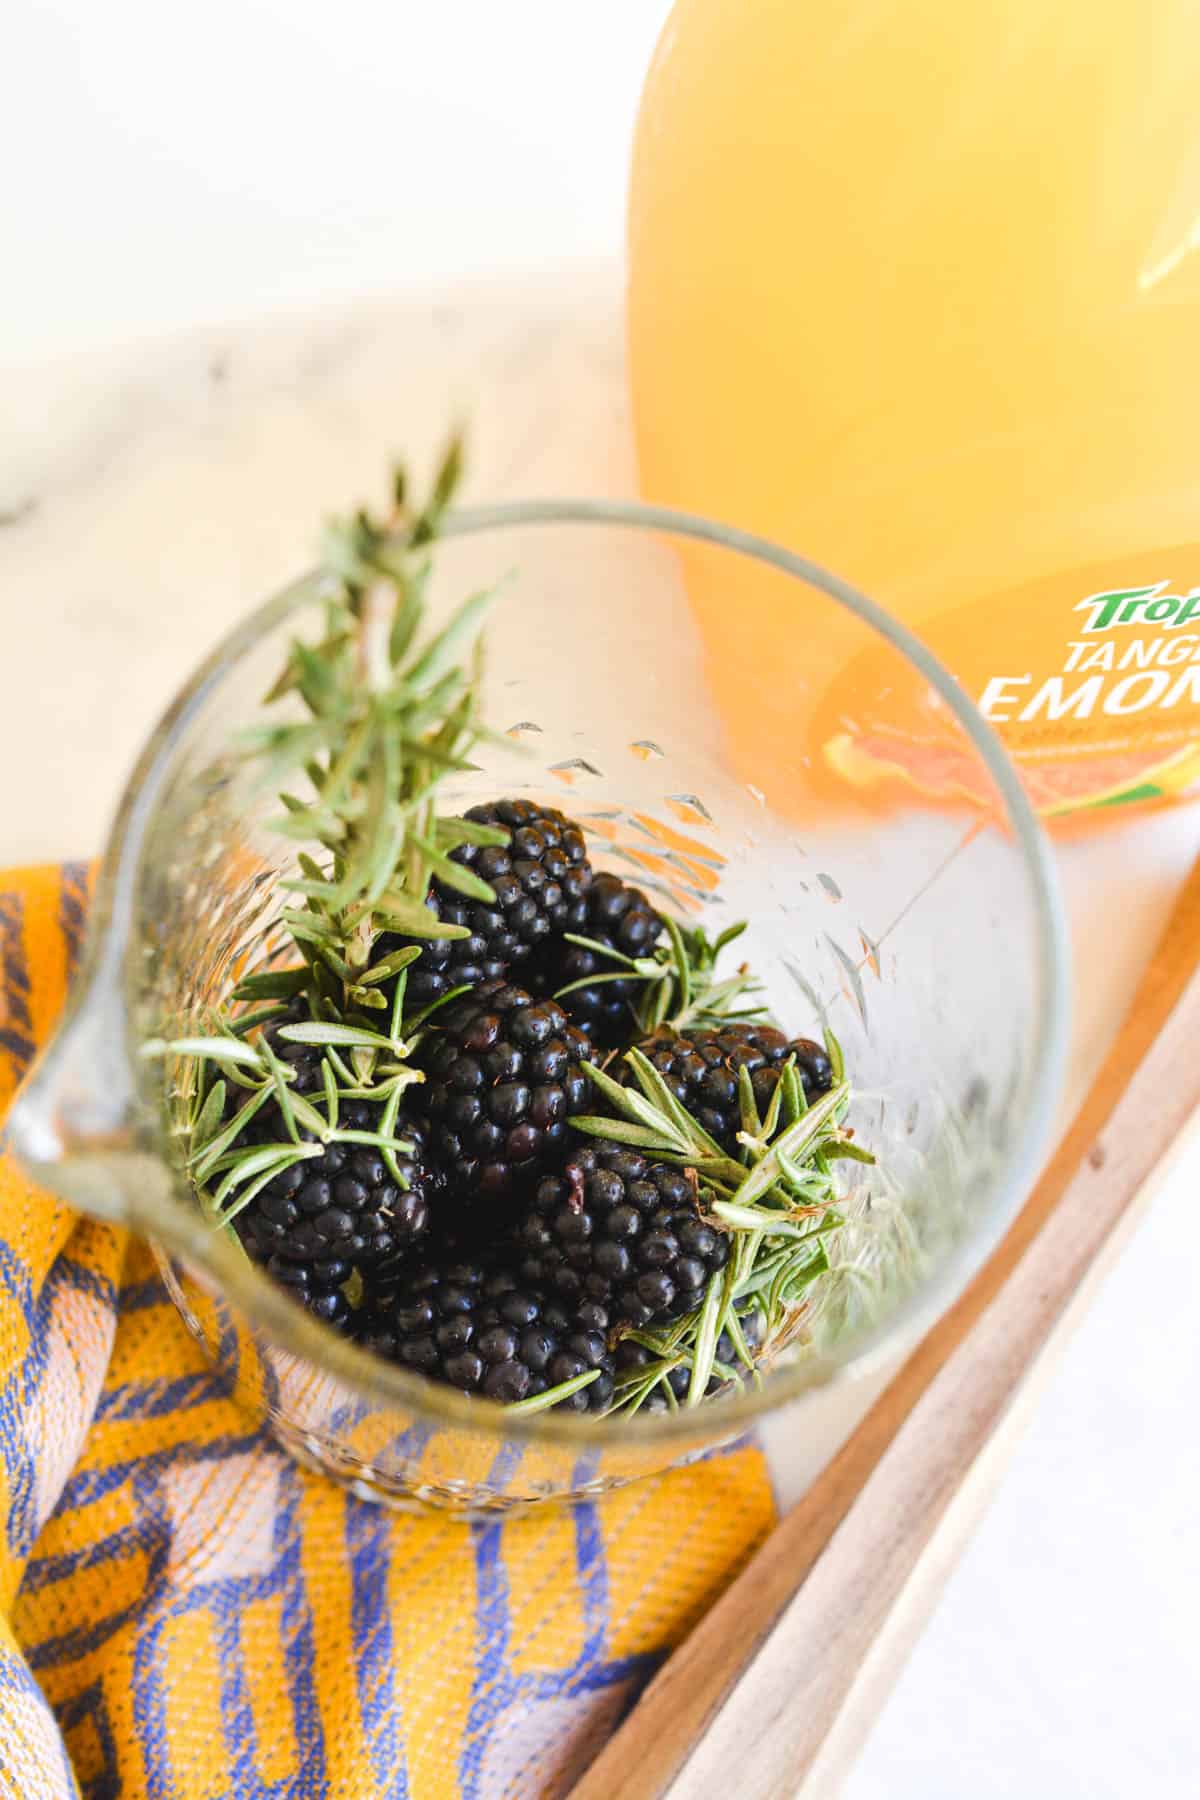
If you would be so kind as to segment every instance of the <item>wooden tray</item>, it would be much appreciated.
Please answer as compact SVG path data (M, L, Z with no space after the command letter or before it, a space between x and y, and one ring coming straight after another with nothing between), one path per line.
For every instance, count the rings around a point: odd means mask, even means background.
M574 1800L709 1800L728 1791L745 1800L834 1795L998 1477L1006 1452L1048 1369L1162 1174L1200 1118L1200 871L1196 863L1124 1024L1085 1102L1007 1237L958 1302L926 1337L827 1469L663 1669L574 1791Z

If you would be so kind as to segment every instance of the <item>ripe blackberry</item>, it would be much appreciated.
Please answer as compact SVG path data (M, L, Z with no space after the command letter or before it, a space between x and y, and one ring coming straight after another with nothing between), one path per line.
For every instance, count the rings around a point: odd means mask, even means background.
M741 1125L738 1091L738 1070L744 1066L749 1072L757 1106L763 1113L775 1090L781 1065L793 1054L806 1098L811 1101L832 1086L832 1067L823 1047L803 1037L789 1041L781 1030L761 1024L734 1024L686 1032L660 1031L637 1046L664 1078L671 1092L725 1151L736 1156ZM624 1085L634 1085L633 1073L626 1064L616 1073Z
M729 1249L727 1237L700 1218L693 1183L685 1171L651 1160L628 1147L598 1140L578 1148L561 1174L546 1177L538 1186L532 1207L520 1224L518 1238L525 1255L519 1266L522 1278L543 1284L573 1303L588 1299L606 1307L614 1324L641 1326L674 1318L698 1306L711 1275L726 1265Z
M475 987L527 962L553 935L582 929L592 873L581 828L559 811L526 800L504 799L470 808L464 816L471 821L507 829L511 838L506 848L462 844L450 853L451 860L476 873L495 890L494 905L467 898L435 878L426 903L442 922L467 927L468 938L424 942L420 958L409 969L406 996L421 1005L460 985ZM415 940L385 933L375 948L379 958Z
M585 917L582 924L566 928L634 958L650 954L664 930L663 921L642 892L611 873L595 874L585 899ZM628 1040L633 1021L631 1007L639 984L633 980L604 980L562 996L560 1003L575 1022L599 1048L612 1048ZM539 977L542 989L551 994L572 983L596 976L619 974L620 965L594 951L559 940L551 942L540 962Z
M461 1391L509 1404L541 1393L593 1368L601 1371L594 1381L560 1403L564 1410L599 1412L609 1403L613 1394L612 1360L607 1347L608 1316L602 1308L591 1304L571 1305L522 1280L503 1265L477 1259L458 1261L433 1256L368 1284L357 1334L361 1342L378 1354Z
M426 1156L426 1130L417 1121L401 1117L394 1132L413 1147L395 1160L409 1187L396 1183L376 1147L351 1143L330 1142L319 1157L295 1163L273 1178L237 1216L234 1225L248 1254L315 1312L333 1323L344 1322L348 1309L341 1289L352 1269L367 1271L384 1265L425 1236L444 1179ZM302 1094L321 1090L320 1053L315 1048L276 1040L272 1043L277 1055L296 1070L295 1089ZM287 1142L288 1132L276 1100L267 1100L236 1140L239 1145ZM384 1103L345 1099L339 1110L340 1129L378 1130ZM241 1091L234 1088L231 1109L241 1103ZM313 1142L312 1134L301 1129L301 1140Z
M528 1189L541 1175L561 1162L569 1145L568 1120L588 1107L590 1088L580 1063L591 1052L587 1040L552 999L537 1000L522 989L494 979L437 1013L423 1056L427 1081L413 1090L413 1102L430 1122L430 1147L461 1197L500 1201Z

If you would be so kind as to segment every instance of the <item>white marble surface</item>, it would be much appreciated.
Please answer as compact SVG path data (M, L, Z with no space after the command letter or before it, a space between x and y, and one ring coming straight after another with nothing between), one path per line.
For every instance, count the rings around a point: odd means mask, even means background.
M631 492L616 276L584 274L551 280L486 282L240 329L208 329L130 350L53 359L8 377L0 472L0 585L8 650L0 728L0 859L7 862L93 853L134 752L176 683L227 625L306 561L316 518L375 490L391 451L432 445L454 415L470 420L473 496ZM1188 1620L1177 1599L1198 1573L1190 1517L1200 1491L1187 1380L1200 1359L1200 1315L1185 1284L1200 1261L1200 1211L1191 1202L1200 1160L1194 1157L1157 1202L1147 1226L1111 1279L1045 1396L1000 1496L948 1590L849 1786L853 1800L957 1800L1016 1792L1030 1800L1194 1793L1200 1746ZM1069 1092L1076 1097L1105 1049L1200 834L1196 809L1134 818L1060 852L1077 951L1077 1026ZM773 1425L769 1444L781 1497L799 1492L872 1397L876 1383L831 1395Z

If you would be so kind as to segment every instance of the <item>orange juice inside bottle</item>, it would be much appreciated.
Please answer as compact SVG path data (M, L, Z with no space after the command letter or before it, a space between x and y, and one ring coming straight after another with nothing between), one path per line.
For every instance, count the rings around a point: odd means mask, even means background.
M1052 817L1200 791L1200 11L1181 0L1016 0L993 7L956 0L678 0L648 76L635 143L630 199L629 351L639 466L646 495L758 531L834 570L913 627L945 661L1005 740L1040 811ZM813 643L772 584L713 585L689 571L720 704L744 760L766 730L797 730L831 778L867 792L960 795L955 742L918 682L885 681L827 630Z

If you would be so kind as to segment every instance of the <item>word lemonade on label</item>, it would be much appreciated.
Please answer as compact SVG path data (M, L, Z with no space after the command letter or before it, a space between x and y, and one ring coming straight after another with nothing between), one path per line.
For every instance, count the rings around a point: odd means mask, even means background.
M1200 704L1200 587L1183 594L1167 593L1167 580L1149 586L1096 593L1077 603L1075 610L1089 615L1081 628L1081 639L1069 642L1063 672L1036 683L1033 673L989 678L979 700L980 711L993 722L1031 722L1038 719L1088 718L1094 715L1126 716L1154 708L1164 712L1188 701ZM1162 635L1094 641L1096 635L1148 624L1157 627ZM1198 629L1188 634L1181 629L1193 621Z

